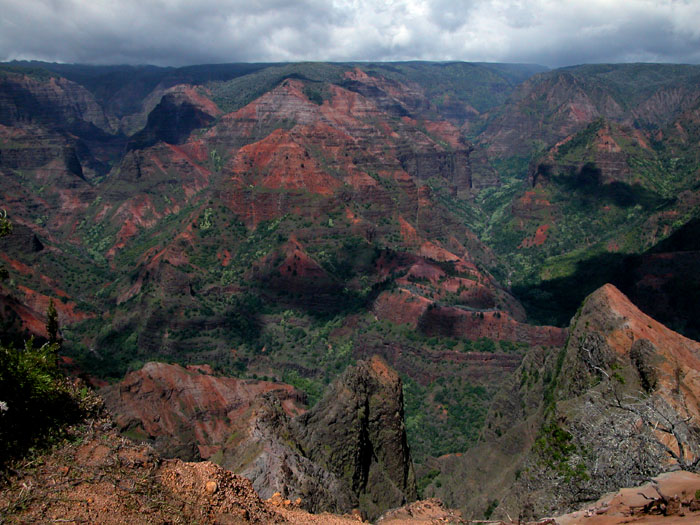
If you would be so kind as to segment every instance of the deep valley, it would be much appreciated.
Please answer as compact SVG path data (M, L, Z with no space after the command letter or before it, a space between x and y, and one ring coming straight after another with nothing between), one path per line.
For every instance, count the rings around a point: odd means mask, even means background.
M369 520L417 499L436 497L466 518L534 519L575 510L621 488L637 486L669 470L700 471L700 279L700 66L659 64L600 64L550 69L535 65L450 62L228 64L174 68L12 62L0 64L0 205L12 227L0 240L0 332L2 348L22 348L27 337L47 341L47 310L54 304L60 329L62 368L99 391L116 430L167 458L211 462L247 478L261 498L297 499L307 512L357 513Z

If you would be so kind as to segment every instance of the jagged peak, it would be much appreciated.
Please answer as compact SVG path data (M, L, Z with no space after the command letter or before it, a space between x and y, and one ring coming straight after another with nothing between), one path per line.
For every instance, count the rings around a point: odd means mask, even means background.
M605 337L608 343L618 353L628 353L634 341L638 339L647 339L663 352L694 359L696 365L700 366L700 344L672 330L641 311L629 298L613 285L608 283L596 290L585 299L579 313L572 321L572 335L581 330L598 332Z

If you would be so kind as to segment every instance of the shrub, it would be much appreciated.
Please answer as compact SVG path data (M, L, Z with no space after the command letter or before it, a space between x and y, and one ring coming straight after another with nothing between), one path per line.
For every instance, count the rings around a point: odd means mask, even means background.
M35 349L33 338L30 338L22 349L0 346L0 427L0 448L3 452L0 456L0 467L5 462L44 442L59 430L62 425L76 421L80 417L81 411L79 403L72 393L69 384L59 371L57 364L57 345L47 343Z

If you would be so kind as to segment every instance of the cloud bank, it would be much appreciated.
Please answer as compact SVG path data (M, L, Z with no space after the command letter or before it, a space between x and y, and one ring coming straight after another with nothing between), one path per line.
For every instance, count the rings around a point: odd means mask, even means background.
M446 60L524 62L555 66L596 62L667 62L700 63L700 2L693 0L383 0L198 0L0 0L0 60L26 59L97 64L129 64L182 65L202 63L242 62L400 60Z

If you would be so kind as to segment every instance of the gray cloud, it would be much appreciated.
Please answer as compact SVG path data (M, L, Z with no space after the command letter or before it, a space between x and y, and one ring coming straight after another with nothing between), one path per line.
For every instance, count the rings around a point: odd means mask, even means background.
M652 61L699 63L700 55L700 3L692 0L647 1L560 0L297 0L119 0L0 0L0 60L25 59L104 64L129 63L168 65L246 61L353 60L451 60L533 62L553 66L589 62Z

